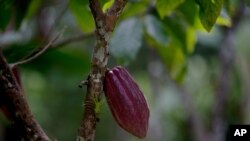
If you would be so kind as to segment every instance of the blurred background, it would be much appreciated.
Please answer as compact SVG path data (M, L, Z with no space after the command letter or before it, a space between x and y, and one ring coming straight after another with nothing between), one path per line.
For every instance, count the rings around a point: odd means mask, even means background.
M129 0L118 22L110 40L110 50L111 54L108 65L109 69L120 64L127 68L141 88L147 99L150 109L149 131L144 141L220 141L227 140L228 124L250 124L250 39L250 22L249 9L242 0L225 0L215 25L204 26L203 19L198 16L204 14L200 5L194 1L188 0L180 0L172 3L166 0ZM83 103L87 89L78 87L81 81L86 79L89 73L92 50L95 44L94 24L87 0L0 0L0 46L9 63L16 63L37 49L46 46L58 33L63 34L43 55L25 64L19 66L22 85L33 113L47 134L53 139L60 141L67 141L76 140L77 130L79 128L83 112ZM126 132L116 124L107 105L103 94L103 104L101 108L100 121L97 126L95 141L139 141L139 139ZM0 112L0 141L13 141L13 134L8 120ZM100 0L104 11L112 4L112 0Z

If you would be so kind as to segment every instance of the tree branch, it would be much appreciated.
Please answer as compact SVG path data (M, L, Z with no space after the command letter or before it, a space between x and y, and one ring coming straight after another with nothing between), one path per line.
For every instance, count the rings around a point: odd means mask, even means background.
M125 6L126 2L125 0L116 0L112 6L107 10L107 15L110 15L118 17L120 14L122 10Z
M93 33L83 34L78 35L71 37L65 39L57 42L58 43L54 43L61 37L63 33L61 32L56 35L56 37L50 41L49 42L48 44L41 48L37 49L29 55L22 60L11 64L10 63L10 67L13 68L13 67L27 63L39 57L47 51L47 50L52 49L59 48L66 45L71 43L74 42L80 41L84 39L88 38L94 35Z
M37 122L33 116L29 108L29 106L26 100L22 90L14 76L1 51L0 52L0 103L1 109L3 109L7 111L9 120L11 120L16 128L18 128L18 133L22 133L21 134L25 140L43 141L47 141L51 140L48 137Z
M91 68L90 73L87 80L87 92L85 100L85 108L82 122L80 127L78 131L78 135L77 140L80 141L93 141L95 135L96 125L99 120L98 114L95 110L97 102L100 102L102 91L103 93L103 80L107 65L108 61L109 52L108 51L108 42L110 34L113 30L118 16L119 15L118 11L114 11L105 13L103 13L102 9L98 0L89 0L90 8L95 22L96 28L96 38L97 42L92 54ZM112 7L120 7L119 13L123 9L127 1L128 0L116 0ZM115 16L109 16L111 15L117 15Z
M54 43L62 34L62 32L61 32L57 34L55 38L50 41L47 45L41 48L40 49L33 52L22 60L18 62L11 64L9 65L12 67L13 67L23 64L27 63L37 58L47 51Z

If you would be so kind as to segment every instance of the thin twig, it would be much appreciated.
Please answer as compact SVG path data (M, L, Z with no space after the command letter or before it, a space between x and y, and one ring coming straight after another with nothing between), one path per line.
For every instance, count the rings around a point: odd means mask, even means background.
M71 37L67 38L61 41L57 41L59 42L53 44L50 48L52 49L56 48L60 48L61 47L69 44L75 42L81 41L87 38L89 38L93 36L94 34L94 32L86 34L82 34Z
M64 31L63 29L63 31L58 33L54 38L55 39L50 40L48 44L45 46L40 49L42 50L40 50L34 54L33 53L27 57L25 59L18 62L16 62L12 64L10 64L10 67L14 67L19 65L27 63L37 58L47 51L54 43L55 41L61 37Z
M43 47L39 48L36 48L31 54L27 56L22 60L18 62L16 62L12 64L10 64L10 67L13 67L27 63L37 58L47 51L48 49L53 47L53 45L63 34L66 28L65 26L62 31L58 33L57 34L53 39L48 42L48 44ZM48 35L46 36L47 38L43 40L47 40L53 32L54 29L67 10L68 6L68 2L67 1L65 5L62 9L56 18L52 26L49 30Z
M36 51L29 55L30 56L25 57L25 59L21 60L21 61L10 64L10 67L13 68L13 67L27 63L39 57L43 54L49 49L53 49L62 47L63 46L67 45L71 43L81 41L88 38L93 36L94 35L93 31L92 33L76 35L76 36L66 38L66 39L56 42L62 35L64 31L63 31L59 33L55 36L55 38L50 41L47 45L41 48L36 50Z

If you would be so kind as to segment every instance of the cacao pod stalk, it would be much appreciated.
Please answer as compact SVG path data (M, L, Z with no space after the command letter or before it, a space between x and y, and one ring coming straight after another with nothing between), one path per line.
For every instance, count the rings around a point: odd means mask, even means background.
M140 138L145 138L148 128L149 113L149 109L145 98L139 87L125 68L119 66L117 67L112 68L114 69L108 70L105 74L105 83L104 90L107 101L110 109L114 118L121 128L122 128L132 134Z

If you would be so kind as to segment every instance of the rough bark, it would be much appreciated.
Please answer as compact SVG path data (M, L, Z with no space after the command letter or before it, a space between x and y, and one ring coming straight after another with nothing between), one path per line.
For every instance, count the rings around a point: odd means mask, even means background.
M20 87L17 81L1 51L0 52L0 103L1 111L2 109L9 120L10 120L15 128L20 133L21 137L22 138L26 140L39 141L49 141L48 137L37 122L33 116L31 112L28 104L24 95L23 91Z
M88 78L86 82L87 86L87 92L85 100L85 107L83 119L80 127L78 131L78 135L77 140L80 141L93 141L95 135L96 125L99 120L98 113L95 109L97 108L96 105L100 101L103 90L103 80L107 65L109 53L108 50L108 42L110 34L113 30L115 26L116 21L125 5L128 0L115 0L114 4L105 12L103 12L98 0L89 0L90 8L95 22L96 28L95 32L96 36L96 40L97 42L92 54L91 69Z

